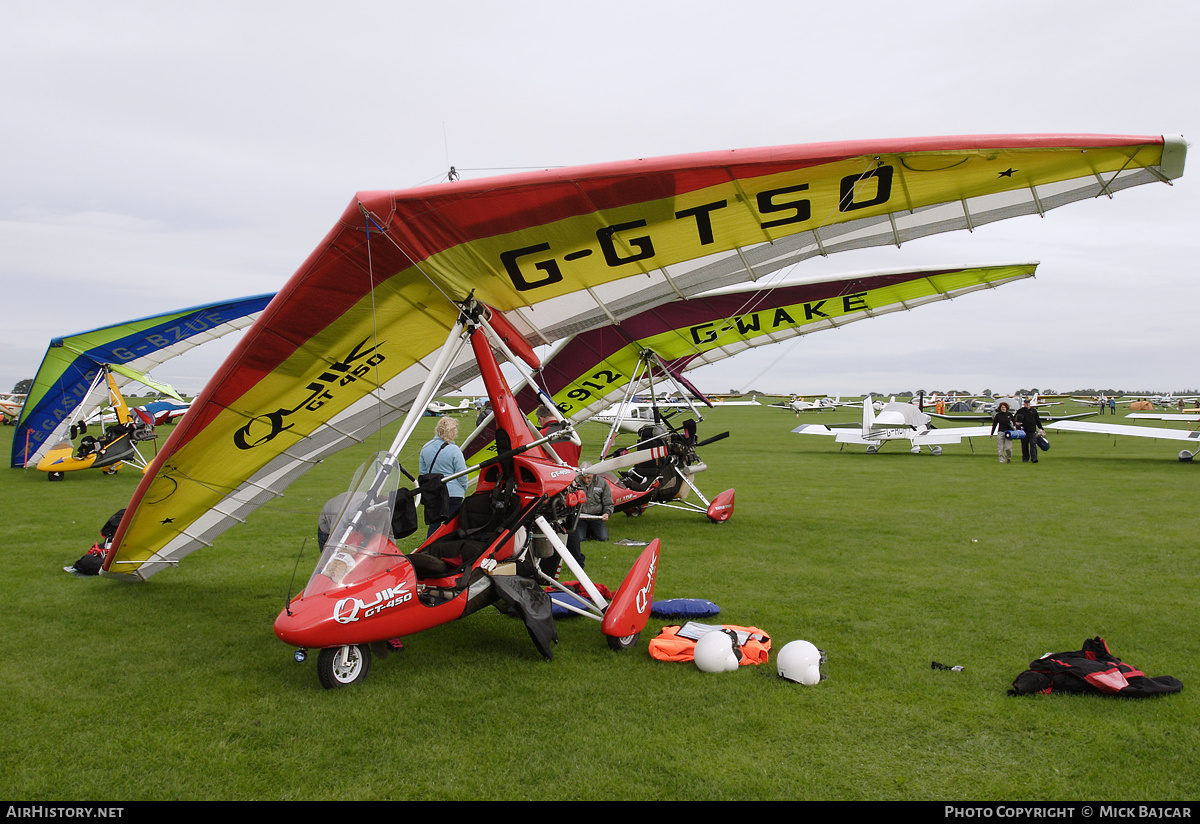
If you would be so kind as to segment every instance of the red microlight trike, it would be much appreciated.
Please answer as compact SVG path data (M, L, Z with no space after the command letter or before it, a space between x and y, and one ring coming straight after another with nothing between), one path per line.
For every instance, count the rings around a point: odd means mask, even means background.
M468 298L459 320L390 449L367 460L346 494L343 512L332 530L306 588L276 617L275 632L282 641L297 647L296 660L304 660L311 649L318 649L318 678L325 688L341 687L364 679L371 668L371 645L398 639L463 617L500 601L520 615L540 652L548 659L557 637L547 585L565 594L558 605L598 621L610 647L617 650L635 646L649 616L659 565L659 540L653 540L637 559L610 603L566 548L564 535L575 527L583 497L576 468L563 463L523 416L499 367L493 347L518 364L514 351L531 367L537 368L537 356L498 313ZM480 464L475 492L465 498L459 512L408 555L401 552L391 538L394 505L410 493L401 489L398 455L464 343L472 346L497 423L498 456ZM580 583L584 596L558 582L551 573L560 560ZM631 465L645 454L597 464L593 471Z

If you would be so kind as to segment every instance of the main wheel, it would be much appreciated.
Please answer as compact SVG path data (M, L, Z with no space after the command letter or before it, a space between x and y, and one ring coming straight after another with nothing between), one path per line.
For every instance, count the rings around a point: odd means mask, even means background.
M640 638L640 632L627 636L620 637L612 636L605 636L608 646L615 651L622 651L636 646Z
M364 680L370 671L371 654L367 645L346 645L341 647L324 648L320 651L317 663L318 677L323 687L329 689L344 687Z

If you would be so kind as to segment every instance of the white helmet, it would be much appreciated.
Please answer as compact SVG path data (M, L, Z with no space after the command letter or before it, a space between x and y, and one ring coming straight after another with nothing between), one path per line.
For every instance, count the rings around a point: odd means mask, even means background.
M741 656L740 647L733 632L723 629L710 631L698 639L694 649L694 660L700 671L712 673L734 671L738 669Z
M821 666L826 660L826 653L808 641L798 640L787 643L777 655L777 668L778 676L787 680L805 685L816 685L827 677L821 672Z

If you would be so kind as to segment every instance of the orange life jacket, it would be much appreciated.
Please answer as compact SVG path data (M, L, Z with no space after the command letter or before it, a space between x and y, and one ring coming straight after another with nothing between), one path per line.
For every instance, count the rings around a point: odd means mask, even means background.
M658 660L669 661L694 661L694 650L698 634L688 631L687 627L708 628L715 628L719 626L690 622L686 625L663 627L659 634L649 642L649 651L651 656ZM764 664L768 661L771 645L771 639L765 632L756 627L745 627L733 625L719 625L721 628L731 630L737 634L741 650L740 665Z

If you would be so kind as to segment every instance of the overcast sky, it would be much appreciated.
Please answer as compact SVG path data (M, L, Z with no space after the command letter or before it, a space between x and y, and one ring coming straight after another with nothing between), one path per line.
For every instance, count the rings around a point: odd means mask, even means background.
M50 338L206 302L277 291L319 243L356 192L437 182L453 164L463 176L713 150L849 139L1005 133L1200 134L1200 3L880 2L824 4L788 2L408 2L48 2L0 4L2 104L0 391L35 373ZM1174 185L1139 186L1116 197L889 248L841 254L797 266L795 276L840 275L886 268L1041 261L1037 279L773 346L692 373L701 389L850 394L918 389L1113 388L1179 390L1200 386L1194 363L1200 157ZM186 392L197 392L219 360L215 353L172 361L155 374Z

